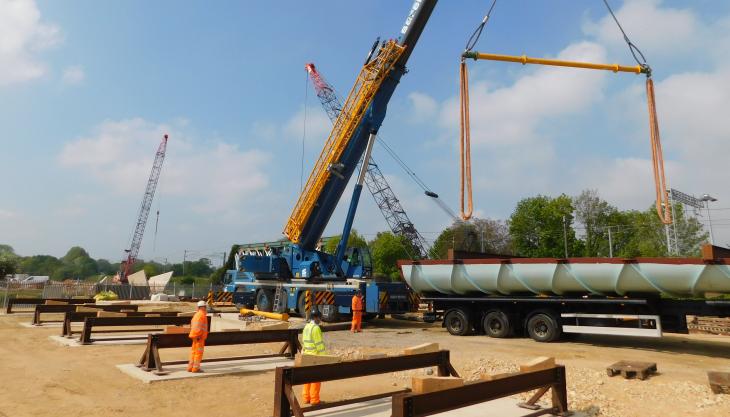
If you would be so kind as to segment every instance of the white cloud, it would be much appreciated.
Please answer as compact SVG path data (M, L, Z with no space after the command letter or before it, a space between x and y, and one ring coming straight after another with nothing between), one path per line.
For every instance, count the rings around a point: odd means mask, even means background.
M627 0L619 9L615 10L616 16L629 37L645 53L650 54L647 58L659 55L675 55L684 52L697 45L701 38L701 25L693 11L689 9L678 9L667 7L661 7L661 0ZM584 23L583 29L586 34L596 37L600 43L616 47L625 47L625 42L619 29L610 15L606 13L598 22L588 21Z
M62 80L64 84L72 85L76 85L82 83L85 79L85 73L84 69L80 66L72 66L65 69L63 73Z
M15 218L17 215L16 213L10 210L0 209L0 220L7 220Z
M241 210L252 202L244 197L265 189L270 181L265 169L271 158L269 154L256 149L240 150L237 145L219 141L205 142L195 141L185 130L185 122L172 125L156 124L138 118L118 121L107 121L98 126L91 136L77 139L65 145L58 158L62 166L75 169L105 186L112 194L128 197L138 197L149 176L155 152L163 134L169 132L168 150L161 174L160 186L167 196L195 196L195 199L186 199L189 208L199 213L224 213Z
M584 111L592 103L601 98L605 74L587 71L548 67L541 67L505 87L495 87L474 79L470 91L471 135L473 144L502 145L513 145L536 139L537 135L538 124L548 118ZM602 61L606 52L600 45L589 42L578 42L570 45L558 54L559 59L591 61ZM459 113L459 106L457 98L453 98L444 105L441 117L444 126L453 130L458 127Z
M41 22L41 14L33 0L0 0L0 86L27 81L42 76L46 70L45 65L36 58L37 52L58 44L62 39L59 27Z
M327 139L332 129L332 123L321 107L309 106L306 109L306 143L319 149ZM282 131L286 138L300 142L304 133L305 119L305 109L302 108L286 122L284 123Z
M438 104L436 100L427 94L420 92L413 92L409 94L408 98L411 103L412 108L411 121L417 123L428 121L438 113Z

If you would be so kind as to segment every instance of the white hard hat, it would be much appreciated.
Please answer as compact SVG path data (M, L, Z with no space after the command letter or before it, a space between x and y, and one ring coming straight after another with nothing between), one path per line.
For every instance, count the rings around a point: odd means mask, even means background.
M197 302L197 307L206 307L207 305L206 301L202 300Z

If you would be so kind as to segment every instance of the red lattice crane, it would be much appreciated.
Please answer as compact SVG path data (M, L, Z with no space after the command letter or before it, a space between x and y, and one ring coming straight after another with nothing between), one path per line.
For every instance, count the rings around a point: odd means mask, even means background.
M129 249L126 249L125 259L121 262L119 277L121 282L126 283L133 266L137 259L152 202L161 172L163 162L165 157L168 135L165 134L158 148L139 211L133 237Z

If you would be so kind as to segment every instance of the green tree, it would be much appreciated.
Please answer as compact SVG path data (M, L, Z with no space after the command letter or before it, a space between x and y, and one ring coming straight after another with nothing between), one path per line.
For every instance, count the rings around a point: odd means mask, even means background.
M507 225L502 221L490 219L474 218L467 222L457 220L439 235L429 251L429 257L433 259L446 259L449 248L461 251L479 252L508 255L512 254L512 243Z
M358 234L357 230L352 229L350 235L348 239L347 247L367 247L367 243L362 235ZM335 254L337 246L341 238L341 235L337 235L329 238L324 242L324 252L331 254Z
M376 237L369 245L373 263L373 268L375 273L387 276L393 280L397 280L400 275L397 264L397 260L409 259L409 253L416 253L410 242L402 236L397 236L390 232L379 232Z
M600 197L597 191L593 189L583 190L581 194L573 199L573 204L575 208L575 217L578 223L582 225L584 230L583 243L583 251L582 256L592 257L607 256L609 255L608 241L609 225L616 220L618 210Z
M49 255L33 255L35 256L23 257L19 264L19 271L31 275L51 276L55 270L55 269L64 264L58 259Z
M18 268L19 258L15 253L14 249L10 245L0 244L0 279L4 279L7 275L11 275L16 273Z
M105 259L96 259L98 273L101 274L108 275L115 274L119 270L119 266L113 264L109 261Z
M84 279L97 274L98 273L97 264L89 255L87 251L81 247L75 246L70 249L61 259L63 266L59 268L57 268L51 276L52 279L57 279L61 280L66 279Z
M555 198L540 195L519 201L510 219L509 230L515 250L518 255L529 257L554 257L561 258L565 256L564 244L567 239L568 256L573 256L582 250L582 243L576 239L575 232L572 226L574 209L571 198L563 194Z

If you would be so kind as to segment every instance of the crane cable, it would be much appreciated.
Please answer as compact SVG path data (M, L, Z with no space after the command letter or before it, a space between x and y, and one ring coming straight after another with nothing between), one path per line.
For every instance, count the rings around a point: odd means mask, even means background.
M460 140L460 215L463 221L469 220L473 214L473 202L472 181L471 158L470 133L469 95L468 80L468 70L465 59L462 54L460 65ZM468 40L464 52L468 52L472 50L477 43L487 23L496 4L496 0L493 0L489 10Z
M655 184L657 213L662 223L667 225L672 223L672 210L666 178L656 108L656 103L651 69L639 48L629 39L610 6L607 0L603 1L622 34L625 41L634 59L647 75L646 89L648 108L653 171ZM460 64L460 150L461 218L466 221L472 217L473 208L471 165L469 103L468 71L463 53ZM494 0L487 14L467 42L465 52L470 52L476 44L490 16L496 2Z
M602 0L617 26L621 32L630 52L638 65L644 69L647 76L646 83L646 91L649 117L650 139L652 155L652 160L653 172L655 183L656 199L655 201L657 214L664 225L672 224L672 209L669 197L669 187L666 180L663 157L663 152L660 137L653 81L651 77L652 73L644 55L641 51L629 38L614 13L607 0Z

